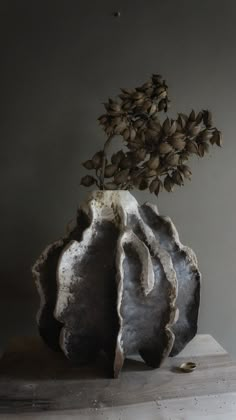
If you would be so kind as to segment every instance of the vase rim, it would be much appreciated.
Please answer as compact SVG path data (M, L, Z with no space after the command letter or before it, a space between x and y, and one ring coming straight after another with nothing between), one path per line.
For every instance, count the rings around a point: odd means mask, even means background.
M127 190L95 190L90 192L87 199L89 202L94 201L102 203L104 205L110 207L111 203L115 204L115 203L120 206L129 207L135 205L137 205L137 202L134 196Z
M91 194L94 195L101 195L109 193L110 194L131 194L131 191L127 190L117 189L119 190L93 190L89 192L90 196Z

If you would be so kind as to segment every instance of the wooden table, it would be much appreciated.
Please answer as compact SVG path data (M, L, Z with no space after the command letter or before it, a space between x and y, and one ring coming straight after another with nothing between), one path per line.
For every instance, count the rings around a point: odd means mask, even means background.
M176 420L189 419L236 420L236 363L232 362L227 352L209 335L198 335L179 356L173 359L169 358L160 369L152 370L148 368L138 359L127 360L119 379L111 379L107 377L103 364L84 368L75 368L60 354L54 353L47 349L39 339L35 338L19 339L14 342L3 356L0 362L0 419L37 419L42 418L52 420L56 419L103 420ZM197 363L197 370L191 373L180 373L177 368L184 361L193 361Z

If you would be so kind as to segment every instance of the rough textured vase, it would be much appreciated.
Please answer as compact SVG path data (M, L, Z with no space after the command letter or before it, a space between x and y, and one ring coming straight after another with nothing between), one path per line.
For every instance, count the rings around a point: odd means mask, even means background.
M114 376L117 377L127 356L138 352L145 362L152 367L159 367L165 357L176 355L196 335L200 293L200 275L195 254L191 249L181 244L175 227L169 218L160 216L156 206L146 203L140 206L132 195L127 191L97 191L92 193L78 211L76 223L66 237L55 242L47 247L33 266L33 273L41 300L37 318L40 334L46 343L55 350L62 350L68 358L77 363L87 363L95 358L101 350L105 352L111 364Z

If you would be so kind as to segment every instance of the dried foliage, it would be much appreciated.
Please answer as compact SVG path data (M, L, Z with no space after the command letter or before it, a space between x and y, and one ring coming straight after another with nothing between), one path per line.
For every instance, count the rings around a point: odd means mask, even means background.
M98 118L107 136L104 148L83 164L86 169L94 171L94 175L87 175L81 179L81 184L87 187L96 184L99 189L106 190L130 190L134 188L142 190L148 189L152 193L157 195L164 189L169 192L173 191L175 185L183 186L185 179L191 179L191 169L185 164L193 153L201 158L209 151L210 145L222 146L222 136L220 131L213 126L211 111L203 110L198 113L192 110L188 116L180 112L176 119L163 118L169 107L168 86L161 76L154 74L151 79L141 86L134 89L122 89L117 99L110 99L104 105L107 112ZM121 135L125 148L113 154L108 160L108 150L112 139Z

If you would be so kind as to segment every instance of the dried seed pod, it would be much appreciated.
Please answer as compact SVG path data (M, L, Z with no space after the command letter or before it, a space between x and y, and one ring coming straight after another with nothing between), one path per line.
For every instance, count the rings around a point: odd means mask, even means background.
M135 139L135 143L137 143L139 147L140 149L140 147L144 147L143 141L141 137L136 135Z
M88 160L86 161L82 164L85 168L89 170L94 169L93 161L92 160Z
M207 128L211 128L212 126L212 114L211 112L207 110L203 110L202 113L202 118L204 123Z
M159 150L160 154L167 154L173 151L173 150L172 146L168 143L164 142L166 143L161 143L159 146Z
M162 192L164 188L163 185L163 184L161 181L159 185L157 188L154 192L154 193L157 197L161 191Z
M159 156L154 156L152 157L151 157L147 163L147 164L150 169L155 169L153 170L157 169L160 163L160 159Z
M159 194L163 189L163 182L162 184L161 180L159 180L159 184L158 185L155 189L154 192L157 197Z
M170 175L167 175L164 180L164 188L165 188L167 192L173 192L174 188L174 183Z
M189 116L189 121L195 122L196 118L195 112L196 111L192 110Z
M179 155L177 154L171 153L166 157L166 161L165 159L167 165L172 166L173 166L173 167L178 165L179 161Z
M113 125L117 125L123 121L121 116L114 116L116 117L112 117L112 123Z
M188 120L188 116L186 114L180 113L178 115L178 121L183 129L184 127L185 129Z
M157 134L157 133L156 131L151 129L147 129L146 134L147 138L151 138L152 139L156 138Z
M139 188L140 183L141 183L143 178L142 175L137 176L136 173L133 177L132 175L132 185L133 183L134 187Z
M195 122L188 130L188 132L191 138L192 137L196 136L200 133L201 129L201 126L199 125L195 125Z
M170 131L171 125L169 118L167 117L164 122L162 127L165 134L168 135Z
M183 182L184 178L183 175L178 169L172 172L172 179L174 182L176 184L180 186L181 186L185 183Z
M158 151L158 147L161 137L161 132L158 133L157 132L155 138L152 138L152 146L153 150L157 151L156 152Z
M159 100L167 98L167 92L165 89L163 92L158 95L158 100Z
M114 178L114 182L117 184L121 184L125 183L128 179L129 171L129 169L125 169L118 172Z
M136 135L136 130L133 128L130 129L129 139L132 141L135 139Z
M203 142L199 144L198 149L198 155L201 157L203 157L205 154L206 153L209 151L209 144L205 142Z
M153 86L153 85L152 81L148 81L146 82L138 88L135 89L141 91L142 91L142 92L149 88Z
M177 126L177 125L176 121L172 121L171 124L168 135L171 136L175 133Z
M190 168L188 167L190 166L184 165L180 165L182 166L178 166L180 167L178 168L180 172L184 175L184 177L190 180L191 180L192 173Z
M151 97L153 95L153 91L154 91L153 87L149 87L151 88L147 88L145 91L146 96Z
M179 138L178 140L178 138L174 138L173 140L172 138L171 144L176 150L181 151L185 148L186 144L186 143L183 139Z
M106 114L102 115L98 118L99 123L102 125L106 124L108 120L108 118Z
M136 91L133 95L133 99L137 100L145 98L144 97L144 93L139 91Z
M176 122L176 133L174 134L181 134L179 133L183 134L185 133L182 133L183 129L178 119Z
M136 142L136 140L132 142L128 142L126 145L126 146L129 150L134 151L138 150L140 146L139 143Z
M162 98L158 104L158 110L160 111L164 110L165 112L167 111L167 107L168 107L166 98L163 98L163 100Z
M210 142L212 145L215 144L220 147L221 147L223 142L222 139L222 133L220 131L216 130L215 130L212 137L211 136Z
M136 90L134 89L121 88L121 90L125 95L130 96L128 95L133 96L131 95L135 94Z
M165 87L161 86L160 86L158 87L154 90L154 92L155 96L160 97L158 98L162 97L163 92L164 93L166 94L166 90Z
M155 113L157 108L155 104L153 103L150 108L149 111L149 115L151 115Z
M172 140L177 140L182 139L183 141L186 137L186 135L184 133L176 131L171 137Z
M107 111L109 111L110 107L110 103L104 102L106 103L103 103L104 106Z
M143 105L142 108L144 111L148 111L151 107L152 106L152 102L150 100L146 100Z
M96 182L95 178L89 175L84 176L81 180L81 185L86 186L84 187L89 187L93 185L94 185L95 181Z
M151 115L150 119L149 120L149 121L153 121L158 123L160 124L159 116L159 112L157 108L157 111ZM161 130L161 127L160 128Z
M133 165L133 160L129 157L124 157L121 161L119 165L121 167L119 168L126 169L131 168Z
M148 123L148 128L152 130L156 133L159 133L161 130L161 124L156 120L152 120L150 119Z
M108 115L111 117L115 117L120 115L120 111L115 111L111 109L110 108Z
M190 153L198 154L198 146L196 142L192 140L189 140L186 145L186 150Z
M108 101L110 105L118 103L117 102L117 101L111 98L108 98Z
M126 128L127 126L126 122L122 121L120 123L115 126L114 131L117 134L122 134Z
M157 170L151 169L149 169L146 174L146 176L150 178L156 176L157 174Z
M143 161L145 159L146 155L146 149L142 148L138 150L137 150L135 154L135 158L139 161Z
M196 123L197 125L201 123L202 121L203 115L204 114L200 111L196 117Z
M110 164L106 166L104 174L106 178L109 178L113 176L117 170L117 165L113 164Z
M130 101L125 101L122 105L122 109L126 111L130 109L131 108L132 108L133 103Z
M122 136L123 134L123 139L126 141L128 141L130 137L130 132L129 128L127 128L123 131Z
M142 177L140 184L139 182L139 187L137 187L141 190L144 190L148 188L149 187L149 183L147 179L143 178Z
M137 118L139 119L135 120L133 124L134 128L139 129L144 126L145 126L146 122L141 118Z
M156 191L157 189L158 191L158 186L160 189L160 186L161 182L159 178L156 178L152 180L149 186L149 191L152 193Z
M113 154L111 158L111 162L116 165L119 165L120 162L125 156L124 152L121 150L117 152L118 153Z
M113 100L110 104L110 110L113 111L118 112L122 109L121 108L120 104L114 101Z
M217 130L216 145L220 147L222 147L223 141L222 134L221 132Z
M201 157L203 157L205 153L204 147L203 147L201 143L198 148L198 155Z
M142 105L145 99L145 97L142 98L133 100L135 101L134 102L135 106L137 106L138 107Z
M124 93L122 93L117 96L123 101L127 100L128 97L130 97L126 94Z
M213 134L211 130L204 130L203 132L202 130L200 137L200 141L209 141L212 137Z
M179 160L181 164L185 161L186 161L188 160L190 156L188 152L186 151L185 151L180 154L180 158Z
M183 364L182 362L178 369L183 372L188 373L189 373L193 372L196 368L197 367L196 363L192 362L184 362Z
M143 130L139 132L139 137L142 143L145 143L146 137L146 131L144 128Z
M167 90L168 86L166 83L166 80L163 79L162 84Z
M92 160L94 168L95 169L97 169L101 167L102 166L103 158L103 153L104 152L100 151L98 152L93 156Z
M210 147L209 143L205 142L201 143L203 144L204 149L206 153L208 153L210 149Z
M193 130L196 124L194 124L196 123L192 121L188 121L185 128L186 128L186 130L189 136L191 136L191 130Z
M160 84L162 81L162 76L158 74L153 74L152 77L152 82L155 84Z
M107 126L105 129L105 131L107 135L111 135L113 132L113 127L111 126Z

